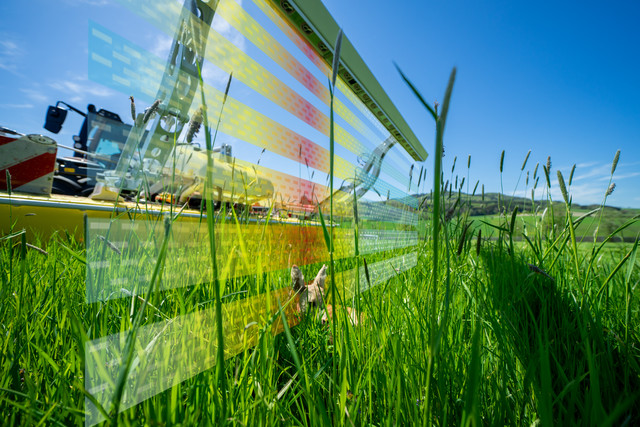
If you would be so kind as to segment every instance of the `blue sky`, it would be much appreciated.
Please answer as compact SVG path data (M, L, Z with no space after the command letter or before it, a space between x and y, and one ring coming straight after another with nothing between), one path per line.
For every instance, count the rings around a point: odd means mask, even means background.
M434 126L392 66L395 60L428 100L441 100L451 67L457 66L458 74L445 135L445 175L448 180L454 156L458 158L456 172L466 177L467 155L471 155L470 188L479 179L487 191L500 191L499 158L505 149L504 190L507 194L524 189L524 176L517 190L515 186L527 150L533 150L527 166L528 171L551 156L553 178L558 167L567 178L574 163L578 165L571 190L575 203L600 203L607 187L612 160L617 149L623 151L613 180L618 186L607 203L617 206L640 207L640 57L638 50L640 43L640 5L636 2L562 2L444 2L406 1L397 3L357 0L322 0L373 71L429 153L433 152ZM62 99L83 109L89 101L128 117L128 104L123 104L122 95L87 78L88 30L89 18L131 38L162 56L168 48L166 39L158 39L120 6L107 0L61 0L57 2L34 0L27 2L1 2L0 13L0 124L25 133L47 133L42 126L47 105ZM80 118L69 118L62 133L54 137L62 144L71 145L71 136L79 130ZM554 199L561 199L554 178L552 183ZM431 176L433 158L425 162Z
M617 187L607 202L612 205L640 207L640 30L640 2L516 2L406 1L394 6L380 2L380 7L372 7L370 2L362 0L325 0L326 5L389 93L429 152L433 151L434 127L398 76L391 62L395 60L428 100L441 99L451 68L456 65L458 71L445 138L445 171L450 171L454 156L458 156L457 172L462 165L466 169L467 156L471 155L471 182L480 179L487 191L500 190L499 163L501 151L505 149L504 190L511 195L527 150L532 149L528 169L551 156L553 169L560 168L566 180L573 164L577 164L572 191L576 203L599 203L607 187L612 160L617 149L621 149L620 161L614 177ZM552 182L554 199L560 198L557 186Z

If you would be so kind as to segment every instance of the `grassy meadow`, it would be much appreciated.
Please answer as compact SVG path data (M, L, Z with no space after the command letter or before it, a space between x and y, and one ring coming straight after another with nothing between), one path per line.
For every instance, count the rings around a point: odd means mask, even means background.
M358 328L339 316L334 338L329 329L311 316L288 333L272 336L268 331L268 318L258 345L227 361L224 372L226 391L221 391L215 369L200 374L112 418L119 423L161 425L215 423L224 420L241 425L300 424L304 425L337 424L528 424L537 423L632 424L640 418L640 359L637 284L640 279L635 245L612 243L582 244L576 269L573 246L560 236L570 233L565 226L554 241L550 234L535 233L531 246L513 242L507 231L490 240L465 227L472 219L460 215L444 223L439 253L442 264L436 289L433 285L432 235L418 247L418 266L363 294L359 302L366 319ZM8 424L82 424L84 420L84 340L132 327L131 306L141 307L140 301L122 300L89 305L85 303L83 245L62 234L32 246L46 248L46 253L21 243L21 234L2 238L0 259L2 340L0 406ZM204 288L162 293L164 317L182 315L193 306L211 300L210 289ZM288 270L265 275L263 286L276 288L288 279ZM159 315L147 306L144 322L153 322ZM226 412L220 413L222 392L227 396ZM431 316L433 303L437 314L435 323Z
M598 239L580 243L585 220L605 225L610 209L599 210L586 217L574 211L567 193L564 203L543 202L543 208L524 215L502 203L507 215L473 216L469 209L451 209L451 200L456 198L439 178L433 194L424 204L430 218L417 248L418 265L363 293L350 304L363 313L361 323L354 327L341 310L336 310L331 327L308 315L294 328L281 310L261 320L258 344L120 413L117 402L100 410L115 425L421 425L633 425L640 422L640 316L637 286L640 280L636 220L633 216L609 229L599 228ZM91 398L85 387L85 341L226 303L239 288L274 290L290 286L289 270L282 270L138 296L89 304L85 302L85 254L83 244L61 231L47 241L27 242L23 231L0 237L0 325L2 334L0 402L3 423L11 425L84 425L85 398ZM334 278L347 269L371 264L372 258L357 253L350 259L330 260ZM437 124L436 153L442 153L442 138L453 78L439 114L425 103ZM622 245L612 240L620 234L634 236L634 242ZM312 278L319 266L303 266L305 276ZM270 329L283 321L283 332L274 336ZM441 161L436 154L435 178L440 176ZM593 237L594 225L584 234ZM542 218L544 208L554 212Z

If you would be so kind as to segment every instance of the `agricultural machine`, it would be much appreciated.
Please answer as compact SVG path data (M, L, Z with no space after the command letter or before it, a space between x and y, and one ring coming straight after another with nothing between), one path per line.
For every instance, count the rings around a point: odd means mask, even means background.
M105 175L111 177L115 188L122 184L112 179L132 130L139 136L142 143L150 135L148 130L139 131L140 124L144 124L144 115L150 115L148 111L138 117L138 125L125 124L118 114L104 109L97 110L91 103L84 112L69 104L59 101L48 108L44 128L53 133L60 131L69 111L82 115L84 119L79 134L74 136L72 147L58 144L50 138L40 135L25 135L0 127L0 140L6 144L11 143L12 158L4 161L13 163L3 167L3 189L7 190L7 171L9 174L12 188L20 192L47 196L51 194L86 197L96 200L115 200L116 196L104 188ZM148 201L186 203L193 208L198 208L204 191L204 180L207 164L206 153L197 144L184 142L176 144L164 164L142 160L136 151L127 164L129 170L145 167L146 185L133 189L125 185L118 194L125 199L140 195ZM231 147L225 144L214 149L214 175L226 184L229 190L221 186L213 186L214 199L217 206L226 203L235 204L254 203L273 196L273 186L270 181L262 179L252 170L236 165L232 161ZM40 185L25 185L26 174L34 169L34 163L39 171L31 176L40 180ZM54 154L58 147L73 150L73 156L55 158ZM48 153L38 161L39 152ZM132 179L129 171L125 178ZM246 186L249 191L242 191Z
M40 196L37 200L48 205L67 206L71 201L56 195L74 196L73 203L81 202L91 206L104 202L125 201L133 196L154 202L189 203L189 207L199 207L203 196L207 165L207 153L191 141L202 121L201 109L189 115L199 82L198 69L202 68L203 58L196 51L196 46L201 51L214 15L214 9L206 3L198 0L186 0L156 100L145 112L136 116L132 108L134 124L127 124L115 113L89 105L86 112L62 101L48 108L44 128L56 134L60 131L69 111L85 117L79 134L74 136L73 147L64 146L43 135L25 135L0 126L0 146L6 154L0 161L0 190ZM213 149L214 162L212 194L216 206L226 203L236 205L250 205L273 196L274 188L271 182L257 175L256 171L233 163L231 146L223 145ZM55 159L58 147L73 150L73 156ZM14 196L13 203L19 204L19 196ZM30 204L36 203L36 198L31 197ZM194 26L193 20L203 21ZM8 198L0 194L0 200Z
M4 153L0 158L0 192L0 209L13 219L21 207L27 216L41 209L47 209L47 216L56 215L56 220L39 218L45 227L72 219L76 228L81 228L83 216L105 216L119 210L135 209L142 199L146 207L160 201L154 209L160 212L167 203L200 209L207 171L207 151L193 143L193 138L203 120L203 109L192 105L197 98L205 46L217 3L197 0L186 0L155 100L144 112L136 115L134 101L132 97L132 124L125 123L118 114L89 105L86 112L62 101L48 108L44 128L58 134L70 110L84 117L79 134L73 137L73 146L67 147L43 135L26 135L0 127L0 148ZM274 198L275 187L271 181L260 176L256 169L241 165L233 159L230 146L222 145L212 149L213 164L211 196L217 209L224 204L236 206L252 206ZM377 179L385 156L396 140L391 136L369 155L351 182L344 183L334 195L334 200L343 200L350 205L354 194L358 199L371 188ZM58 147L73 150L73 156L56 158ZM3 221L2 230L9 230L14 226ZM319 204L322 209L326 201L311 201Z

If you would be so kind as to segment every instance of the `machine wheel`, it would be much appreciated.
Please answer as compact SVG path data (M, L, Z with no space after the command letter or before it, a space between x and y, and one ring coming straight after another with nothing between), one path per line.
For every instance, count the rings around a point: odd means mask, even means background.
M70 179L66 177L58 175L54 175L52 186L52 194L58 194L69 195L74 196L81 195L82 190L82 186Z
M90 177L86 177L77 180L77 183L82 186L82 188L79 193L79 195L83 197L87 197L91 195L95 187L96 183L95 179L94 179Z
M201 198L199 197L190 197L187 202L190 209L196 210L200 210L203 202Z

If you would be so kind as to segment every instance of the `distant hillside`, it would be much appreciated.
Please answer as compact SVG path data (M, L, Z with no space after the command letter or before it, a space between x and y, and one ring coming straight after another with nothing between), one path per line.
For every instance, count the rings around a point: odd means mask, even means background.
M450 210L455 207L455 211L460 212L469 212L470 216L493 215L503 212L511 213L517 205L520 213L531 213L537 210L544 210L548 205L546 200L535 200L533 203L530 198L514 197L497 193L485 193L484 196L480 195L472 195L461 193L458 201L458 193L447 193L445 196L445 210ZM606 206L605 213L609 212L617 216L631 217L640 213L640 209L630 209ZM419 200L422 205L422 209L429 208L431 204L431 194L416 194L408 197ZM575 213L586 212L599 208L601 206L596 204L586 205L581 205L573 203L572 208ZM407 198L384 201L385 204L401 207L407 202ZM554 209L558 212L563 212L564 206L564 202L554 201Z

